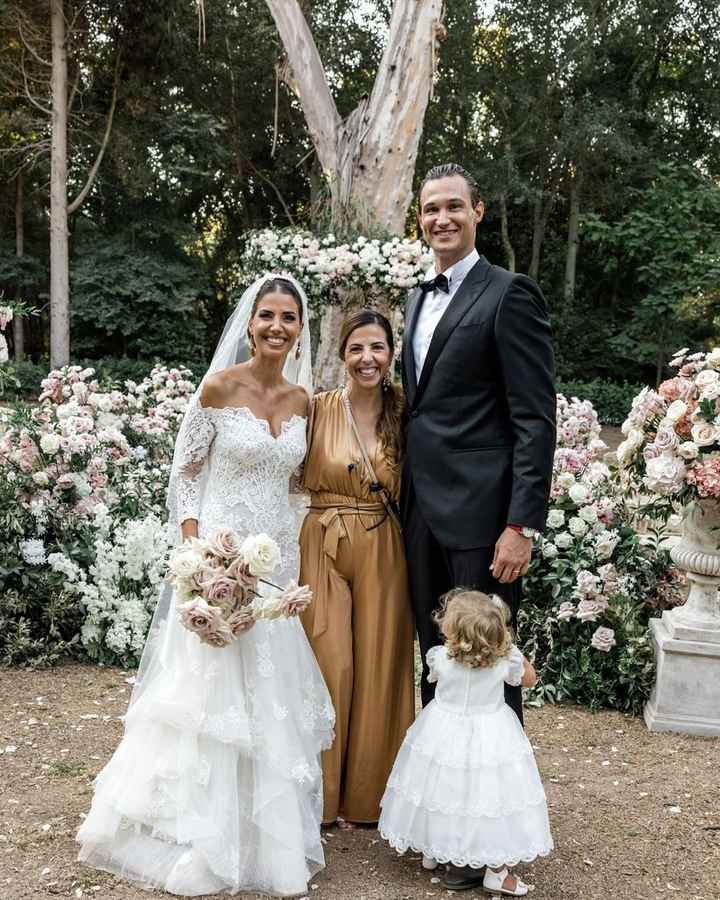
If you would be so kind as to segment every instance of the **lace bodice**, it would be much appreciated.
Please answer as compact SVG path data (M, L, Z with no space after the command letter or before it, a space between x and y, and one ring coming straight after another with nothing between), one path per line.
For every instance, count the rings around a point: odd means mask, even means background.
M521 683L523 671L523 657L514 644L509 655L488 668L471 668L449 658L445 646L437 646L428 651L426 658L430 670L429 681L437 683L435 698L438 704L446 709L469 715L480 712L485 713L504 707L504 683L517 686Z
M197 404L188 412L183 458L180 462L177 490L179 522L196 517L201 537L219 527L231 528L242 534L265 532L279 543L283 561L282 570L277 576L298 577L297 517L289 497L290 478L302 462L306 447L306 418L296 415L283 422L277 438L272 434L269 421L257 418L247 407L211 408Z

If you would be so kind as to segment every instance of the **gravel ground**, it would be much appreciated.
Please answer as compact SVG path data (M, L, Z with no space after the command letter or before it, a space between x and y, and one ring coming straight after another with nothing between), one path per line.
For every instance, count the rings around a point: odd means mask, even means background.
M546 785L556 849L554 856L518 870L534 887L535 900L644 900L673 897L683 900L710 900L718 897L717 872L720 861L720 740L648 734L642 720L611 712L594 715L573 706L527 710L527 726ZM113 668L70 665L47 671L0 670L0 695L3 699L0 730L0 899L13 900L92 896L107 900L141 900L147 893L103 873L78 866L73 835L90 803L92 780L109 757L121 736L120 720L130 692L129 673ZM314 900L420 900L449 897L433 873L424 873L415 854L399 857L379 839L375 829L363 828L349 834L332 829L326 833L327 869L317 877L309 892ZM470 900L484 895L471 890L463 895Z

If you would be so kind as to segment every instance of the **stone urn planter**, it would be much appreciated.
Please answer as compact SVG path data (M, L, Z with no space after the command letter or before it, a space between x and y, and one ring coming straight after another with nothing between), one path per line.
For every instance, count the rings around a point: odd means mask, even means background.
M699 500L689 504L684 508L682 540L671 550L671 556L676 565L686 573L690 582L689 596L685 605L663 613L662 617L651 622L657 665L656 683L643 713L650 731L678 731L691 734L720 735L720 598L717 590L720 585L720 503L716 500Z

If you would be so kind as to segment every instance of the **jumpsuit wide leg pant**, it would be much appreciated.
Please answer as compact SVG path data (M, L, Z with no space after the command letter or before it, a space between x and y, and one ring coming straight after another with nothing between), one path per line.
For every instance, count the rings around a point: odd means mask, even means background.
M301 618L336 709L336 739L331 749L323 753L324 805L323 822L332 823L339 815L351 822L374 823L379 819L380 803L388 777L406 731L415 718L414 684L413 621L410 607L402 536L381 505L338 495L314 495L301 534L301 564L300 583L309 585L315 597Z

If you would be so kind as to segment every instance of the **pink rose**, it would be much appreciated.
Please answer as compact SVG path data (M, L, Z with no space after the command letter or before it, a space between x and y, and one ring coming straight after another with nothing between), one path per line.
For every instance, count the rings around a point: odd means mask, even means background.
M236 586L234 579L228 577L224 574L218 574L202 580L202 589L203 595L211 604L222 605L230 603L233 599Z
M290 617L297 615L307 609L312 599L313 594L311 589L307 585L299 586L296 581L290 581L281 596L283 616Z
M669 404L680 398L679 384L680 380L679 378L673 378L665 381L658 386L658 392Z
M607 610L609 605L607 600L602 597L597 597L592 599L584 599L579 602L576 613L576 617L582 621L594 621Z
M57 478L56 485L58 489L63 490L69 490L75 487L75 482L71 474L67 473L64 473Z
M229 529L219 529L205 539L208 551L219 558L226 559L235 559L239 556L240 550L240 543L238 537L235 532Z
M598 650L606 653L610 651L612 647L616 645L614 630L601 626L596 629L591 639L591 645Z
M197 598L197 597L178 606L178 610L181 624L187 629L196 633L204 633L209 627L214 618L214 611L203 598Z
M255 625L255 619L252 611L246 608L232 613L227 622L229 628L234 636L236 636L247 631Z

